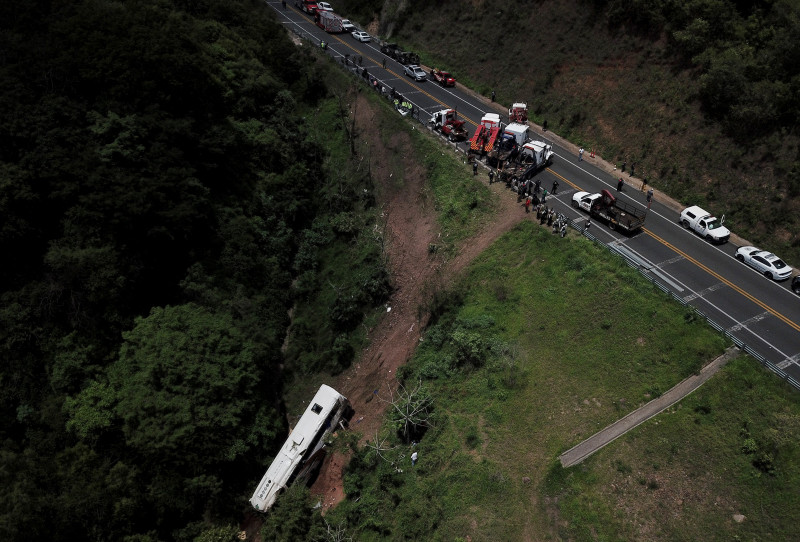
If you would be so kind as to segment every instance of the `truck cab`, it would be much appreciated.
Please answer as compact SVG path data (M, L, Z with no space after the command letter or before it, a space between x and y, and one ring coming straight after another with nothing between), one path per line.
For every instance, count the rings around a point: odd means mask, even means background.
M446 109L434 113L429 121L433 128L441 131L451 141L460 141L466 139L467 135L463 120L458 119L456 110L452 109Z
M304 12L309 14L313 14L317 11L318 7L316 1L302 0L296 0L294 5Z
M450 87L455 86L455 80L449 72L433 68L430 73L433 80L439 84L444 87Z
M730 231L722 225L722 221L712 215L698 206L692 206L682 210L679 221L684 228L692 230L702 237L714 243L721 244L727 242L730 236Z
M527 103L518 102L513 104L509 111L509 123L525 123L528 121L527 108Z

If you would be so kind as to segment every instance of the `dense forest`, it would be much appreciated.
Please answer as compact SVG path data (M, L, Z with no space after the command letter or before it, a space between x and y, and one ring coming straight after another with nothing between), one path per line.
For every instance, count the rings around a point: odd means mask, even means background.
M286 433L281 390L287 373L341 369L353 357L353 332L361 320L361 306L381 301L390 289L376 248L362 246L350 269L370 278L370 288L350 286L346 276L320 313L330 319L293 342L292 353L283 354L290 308L319 293L319 248L340 242L351 247L360 227L359 218L372 204L366 172L328 189L325 140L305 119L330 99L330 78L308 48L295 46L260 1L136 0L128 2L23 0L0 5L0 232L2 303L0 310L0 537L4 540L191 540L238 527L250 493Z

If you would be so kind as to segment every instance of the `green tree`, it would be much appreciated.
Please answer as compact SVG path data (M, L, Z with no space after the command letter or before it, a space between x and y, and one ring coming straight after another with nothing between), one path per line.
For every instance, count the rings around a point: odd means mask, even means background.
M253 354L254 346L241 334L228 313L216 314L193 304L154 309L147 318L138 318L133 330L123 334L124 341L118 360L109 370L109 384L115 391L117 399L115 412L121 421L126 443L147 456L178 464L201 465L233 460L256 444L262 446L276 435L276 414L266 402L260 400L258 390L262 379L258 364Z

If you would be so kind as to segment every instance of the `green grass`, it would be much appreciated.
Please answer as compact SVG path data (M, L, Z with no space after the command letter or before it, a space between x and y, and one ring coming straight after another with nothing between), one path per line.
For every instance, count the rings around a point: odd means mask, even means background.
M331 517L348 517L360 540L418 539L424 527L426 540L517 540L521 539L626 540L670 540L793 539L800 538L797 439L800 435L800 399L746 356L737 360L686 400L609 445L577 467L562 470L557 455L691 375L723 351L727 342L609 253L573 234L563 240L527 221L492 245L455 288L463 293L437 314L414 358L401 374L410 383L423 374L436 399L434 425L419 443L420 462L412 470L407 459L411 448L394 438L395 449L388 454L396 465L378 460L371 452L351 470L350 498ZM463 345L479 345L471 362L464 362ZM368 517L379 517L380 528L365 526ZM748 517L742 524L732 521L737 512Z

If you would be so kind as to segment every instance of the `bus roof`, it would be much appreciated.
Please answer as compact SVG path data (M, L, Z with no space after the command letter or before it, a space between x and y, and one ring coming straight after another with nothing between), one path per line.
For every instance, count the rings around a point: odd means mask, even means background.
M319 389L278 453L257 487L250 501L254 508L262 511L270 508L275 501L280 490L285 487L295 470L299 467L308 448L324 425L330 413L340 401L345 399L338 391L326 385L322 385Z

